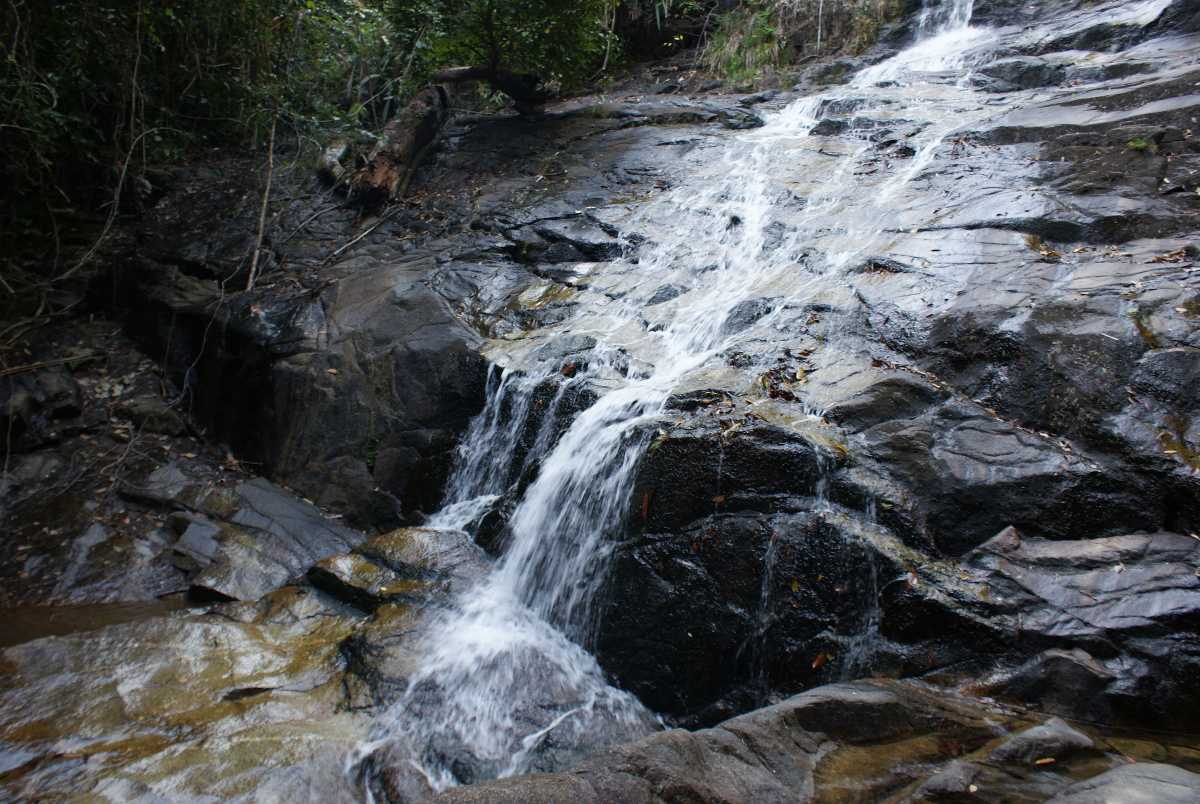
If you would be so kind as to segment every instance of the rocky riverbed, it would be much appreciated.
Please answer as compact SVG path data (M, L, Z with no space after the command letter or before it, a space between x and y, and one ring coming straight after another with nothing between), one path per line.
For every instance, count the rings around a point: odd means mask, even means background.
M174 171L78 317L32 338L26 368L0 377L5 450L0 645L0 782L14 799L247 800L539 801L1197 801L1200 793L1200 241L1200 5L1191 0L1134 3L978 0L942 47L952 61L902 47L923 34L921 5L868 56L813 66L790 90L619 95L570 99L538 117L457 117L401 204L365 215L299 163L279 181L260 286L243 292L259 201L245 160L225 157ZM413 695L428 646L521 543L530 502L585 411L639 386L652 388L621 441L625 475L602 502L601 567L587 566L587 628L567 633L593 652L602 676L644 704L646 716L570 730L576 688L516 678L535 693L508 717L531 735L515 774L453 735L424 749L457 785L419 772L393 732L397 707L436 707L444 690ZM725 303L693 365L664 345L679 323ZM441 504L471 486L463 456L493 467L490 491L451 526Z

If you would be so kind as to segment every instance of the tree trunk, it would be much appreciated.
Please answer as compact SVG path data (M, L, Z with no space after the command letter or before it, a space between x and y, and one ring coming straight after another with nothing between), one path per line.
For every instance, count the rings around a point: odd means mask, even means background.
M458 83L468 81L485 81L514 100L519 113L527 114L537 110L552 96L543 89L541 78L535 74L517 73L501 68L475 66L447 68L435 73L432 80L441 83Z
M404 110L385 127L382 138L369 157L366 165L356 173L351 182L353 196L369 206L377 206L403 196L417 167L437 138L449 115L449 92L444 85L471 81L485 81L512 98L521 115L538 111L550 96L541 86L541 80L535 75L514 73L508 70L483 67L456 67L442 70L431 77L434 83L419 92ZM325 166L323 171L336 177L336 170Z
M447 90L439 85L432 85L420 91L402 112L385 127L382 138L373 150L366 165L352 179L352 195L369 205L379 205L403 196L417 167L435 141L449 115L449 100Z

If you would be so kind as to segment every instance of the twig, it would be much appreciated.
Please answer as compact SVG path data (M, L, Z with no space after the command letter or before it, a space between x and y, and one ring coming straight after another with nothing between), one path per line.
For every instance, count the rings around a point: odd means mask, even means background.
M168 403L169 407L174 408L182 404L191 392L192 381L190 376L203 359L206 351L210 332L225 302L225 281L218 283L220 294L216 301L211 315L205 326L199 347L196 351L196 356L189 366L183 371L180 392L176 398ZM170 354L164 350L164 367L167 363ZM190 405L186 412L191 414ZM179 269L175 267L176 277Z
M818 7L817 28L816 52L819 56L821 50L823 26L823 10L824 0L820 0Z
M112 472L112 479L105 494L106 499L112 497L120 481L121 472L130 454L141 435L144 423L130 434L130 439L120 456L117 460L100 470L100 474L107 472Z
M44 361L7 368L0 370L0 377L4 377L55 366L60 365L90 360L104 355L100 352L94 352L94 353L59 359Z
M617 3L611 5L612 16L611 23L608 19L608 8L605 9L605 22L608 28L607 32L604 58L598 74L603 75L607 69L609 63L613 38L615 37L615 28L617 16Z
M276 129L278 115L273 117L268 144L268 160L266 181L261 204L257 237L246 285L246 291L253 290L257 274L262 245L264 239L267 215L274 168L274 149Z
M12 455L13 447L12 443L13 431L16 418L15 412L11 412L8 417L5 440L5 452L3 466L3 471L0 475L0 480L7 482L10 476L10 460ZM0 495L0 521L6 519L8 511L4 509L4 497Z
M136 129L139 89L138 85L142 53L142 26L144 10L143 3L139 1L136 20L135 37L137 45L132 73L129 107L129 132L131 136ZM143 172L145 168L145 153L143 149Z
M345 207L340 203L319 210L314 213L302 223L278 244L281 246L288 242L319 217L327 213Z
M397 213L402 207L399 206L382 216L378 221L356 237L333 252L325 261L328 262L334 259L375 231Z
M33 315L18 321L0 331L0 351L13 348L20 339L33 329L48 324L52 319L63 316L82 302L83 298L78 299L60 310L51 312L43 316L43 311L46 305L46 297L43 293L37 310Z

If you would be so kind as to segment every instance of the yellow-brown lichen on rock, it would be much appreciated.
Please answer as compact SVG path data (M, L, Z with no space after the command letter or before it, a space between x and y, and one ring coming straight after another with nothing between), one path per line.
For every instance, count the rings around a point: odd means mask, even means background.
M339 644L360 625L360 618L330 608L313 592L288 586L256 604L229 604L204 615L186 614L136 621L91 632L42 639L9 648L1 655L6 671L0 678L0 754L6 771L0 780L12 794L26 799L88 793L118 800L149 794L173 798L216 797L313 795L313 779L331 785L317 797L335 800L340 758L364 736L364 719L345 709ZM320 774L310 772L313 765L326 766Z

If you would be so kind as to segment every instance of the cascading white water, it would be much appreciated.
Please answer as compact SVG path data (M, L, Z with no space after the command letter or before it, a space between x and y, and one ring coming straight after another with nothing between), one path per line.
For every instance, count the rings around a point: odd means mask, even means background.
M471 424L442 508L429 525L459 529L476 520L501 496L512 491L525 468L537 463L536 478L524 490L509 519L507 549L489 576L430 624L416 675L357 758L384 744L396 744L434 790L478 776L506 775L542 766L545 745L591 747L654 729L655 720L633 697L610 686L586 646L595 611L592 607L649 430L675 387L743 338L769 338L783 304L745 328L730 326L730 318L745 301L760 298L803 299L809 285L885 248L881 240L894 223L893 199L919 176L948 132L964 122L963 89L955 80L921 73L961 70L986 34L968 27L972 0L948 0L923 11L918 22L921 43L862 73L848 90L806 98L773 115L764 127L731 139L689 183L647 204L625 228L649 234L636 260L618 260L590 279L572 318L532 337L586 336L597 342L572 385L600 395L552 444L556 405L562 394L561 359L538 358L539 350L495 345L495 359L510 368L490 378L488 408ZM883 115L922 116L910 139L917 154L908 168L868 181L855 175L871 145L865 138L837 153L826 152L811 132L823 104L851 97ZM517 455L535 391L553 377L561 387L523 459ZM674 299L655 304L664 286L678 292ZM919 94L896 84L922 85Z
M956 0L941 0L940 2L924 3L918 15L916 25L916 40L924 45L930 39L947 32L957 32L968 28L973 9L973 2L960 2Z

